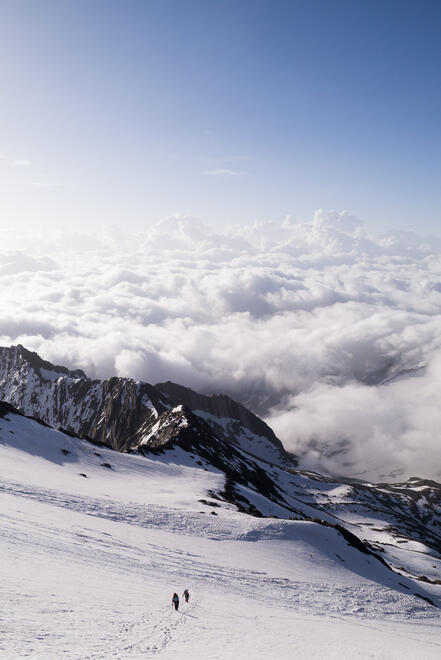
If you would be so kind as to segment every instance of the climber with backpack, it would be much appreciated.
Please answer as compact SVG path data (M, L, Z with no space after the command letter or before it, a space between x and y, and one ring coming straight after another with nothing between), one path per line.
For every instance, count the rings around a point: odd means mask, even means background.
M185 598L185 602L188 603L189 599L189 593L188 589L185 589L183 593L183 597Z
M174 593L172 599L172 606L174 606L176 611L178 610L179 606L179 598L177 594L178 593Z

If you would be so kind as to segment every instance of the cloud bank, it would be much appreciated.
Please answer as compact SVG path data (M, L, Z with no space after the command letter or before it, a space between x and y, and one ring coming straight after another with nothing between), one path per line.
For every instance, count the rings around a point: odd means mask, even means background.
M298 454L305 467L376 480L393 473L441 478L441 452L438 385L441 372L441 240L422 238L407 232L391 232L380 237L370 235L359 219L347 213L317 211L311 222L296 222L289 217L282 223L262 223L246 227L228 227L218 233L191 218L175 216L136 236L111 227L92 237L78 234L39 237L1 231L0 278L2 289L0 344L21 343L51 361L84 370L92 377L127 376L154 383L169 379L205 392L226 392L266 417L288 449Z

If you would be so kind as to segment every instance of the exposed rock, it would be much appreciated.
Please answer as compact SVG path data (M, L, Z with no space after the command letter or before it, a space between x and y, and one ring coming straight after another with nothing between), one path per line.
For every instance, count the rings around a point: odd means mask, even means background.
M193 444L197 441L198 428L203 421L204 433L225 444L236 445L251 454L270 461L292 467L296 465L295 459L285 452L282 445L273 432L266 424L243 406L224 395L204 396L184 387L168 382L156 386L126 378L114 377L103 381L90 379L80 370L69 370L64 367L52 365L21 345L0 348L0 399L10 403L27 416L33 416L53 427L120 451L128 451L139 448L157 449L182 436L183 430L193 423ZM183 412L183 408L192 413L191 423ZM188 445L188 432L185 436Z

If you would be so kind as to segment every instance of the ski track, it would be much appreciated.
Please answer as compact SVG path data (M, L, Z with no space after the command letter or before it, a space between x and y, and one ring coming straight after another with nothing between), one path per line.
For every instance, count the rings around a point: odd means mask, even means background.
M397 614L397 594L392 590L377 584L373 585L341 586L281 578L269 577L261 571L230 569L193 557L178 549L173 550L153 544L144 544L141 548L87 528L74 529L70 538L65 531L51 526L43 530L40 523L27 522L28 530L8 528L8 515L2 515L1 537L11 544L13 538L19 548L28 543L44 552L48 546L52 553L64 558L68 553L73 561L82 562L87 549L88 561L111 568L119 567L123 571L150 573L166 572L170 577L177 576L187 581L202 580L218 589L235 590L269 604L273 602L275 593L285 608L301 611L309 607L319 615L343 613L363 616L365 609L360 603L376 601L381 607L381 618ZM24 488L17 484L1 484L0 491L61 507L96 517L148 528L155 526L169 531L189 534L188 517L195 524L195 517L176 512L162 511L160 507L138 507L139 511L133 511L134 505L112 505L89 498L68 495L64 496L51 490ZM424 603L420 603L413 597L400 594L399 599L407 600L406 614L410 616L432 616L431 612ZM191 528L191 534L199 533L207 537L208 517ZM222 530L208 533L208 538L229 539L228 526L224 525ZM266 597L266 586L270 586L271 599ZM150 550L156 559L145 558ZM317 602L322 606L317 612Z
M116 610L97 599L87 611L61 590L50 592L47 601L39 594L37 577L23 577L23 587L8 580L8 573L3 578L3 599L12 609L8 619L0 614L0 656L6 660L25 657L54 660L64 657L75 660L93 660L130 657L134 658L177 657L182 640L192 640L195 628L206 637L225 634L225 627L231 623L232 633L225 648L205 658L234 658L234 644L241 646L240 629L256 626L268 637L266 658L272 656L273 628L297 621L313 628L335 622L337 630L351 622L370 635L383 634L387 620L403 626L401 634L407 641L426 645L427 657L441 656L441 639L436 636L440 621L440 612L413 597L370 581L343 584L269 575L266 571L229 566L198 551L196 538L209 542L235 541L253 548L260 522L246 516L215 517L156 505L144 505L63 493L51 489L4 481L0 486L0 497L5 504L0 510L0 546L7 548L7 555L21 567L30 557L37 562L66 567L80 577L87 557L88 574L108 576L124 583L157 584L158 594L146 595L144 599L122 601ZM191 601L176 612L164 599L173 584L191 584ZM210 601L213 594L232 605L222 613L224 628L212 618ZM80 630L81 646L77 651L65 642L70 630ZM284 521L265 521L266 525L275 536ZM255 602L259 615L247 614L246 602ZM354 652L353 657L388 658L384 655ZM23 609L35 613L35 619L23 623ZM174 546L167 545L165 535L177 534ZM27 633L17 640L17 632L25 624ZM186 541L191 535L195 551L189 551ZM434 630L432 639L426 640L428 630ZM281 651L280 659L293 657ZM412 621L412 630L405 627L406 621ZM89 617L94 617L94 626L90 626Z
M160 613L160 617L155 619L149 618L144 612L137 621L123 625L118 633L108 639L105 645L105 649L83 656L80 660L102 660L108 658L118 658L133 655L147 655L151 657L161 653L175 636L178 627L186 622L184 616L188 615L188 611L170 611L171 608L163 607Z

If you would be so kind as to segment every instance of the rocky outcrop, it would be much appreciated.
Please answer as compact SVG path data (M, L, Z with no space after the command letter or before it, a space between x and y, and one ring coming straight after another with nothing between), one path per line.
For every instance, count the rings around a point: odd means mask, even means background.
M80 370L71 371L43 360L37 355L19 345L9 348L0 347L0 398L10 403L26 415L37 417L53 427L62 429L80 436L86 436L117 450L127 449L140 438L143 432L158 415L155 402L160 409L165 409L166 405L162 404L154 388L145 383L137 383L129 379L114 378L104 381L90 379Z
M10 403L26 415L36 417L55 428L60 428L81 437L86 437L120 451L126 451L134 448L155 449L175 438L179 438L191 422L182 420L183 409L192 414L193 426L202 422L214 440L228 447L237 446L252 455L274 463L292 466L296 464L295 459L285 452L281 443L266 424L243 406L224 395L204 396L182 386L167 382L155 386L127 378L114 377L103 381L90 379L80 370L69 370L64 367L52 365L21 345L0 348L0 399ZM180 420L177 424L171 423L177 416Z
M282 444L268 425L244 406L225 395L214 394L210 396L205 396L183 386L170 382L166 382L155 385L158 391L175 405L181 404L206 421L211 427L218 437L222 438L228 443L236 443L245 451L269 462L291 466L297 464L293 456L288 455L285 451Z

